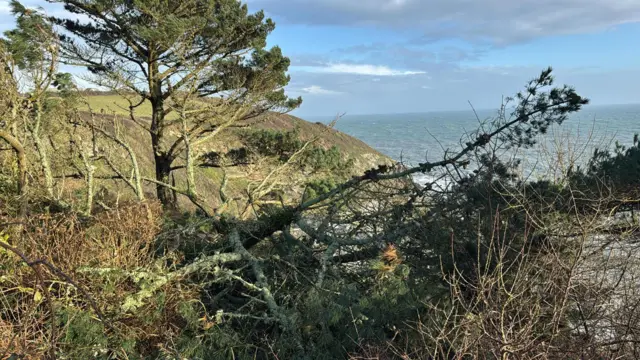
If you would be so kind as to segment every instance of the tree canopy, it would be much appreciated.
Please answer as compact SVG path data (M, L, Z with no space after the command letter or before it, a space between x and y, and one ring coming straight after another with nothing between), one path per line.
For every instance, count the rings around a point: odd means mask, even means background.
M220 117L230 118L225 123L252 118L269 111L287 112L299 106L302 100L287 97L284 90L290 79L287 73L290 62L277 46L266 50L266 39L276 26L262 11L250 15L247 6L236 0L194 0L180 1L158 0L48 0L55 3L62 3L68 12L89 20L81 21L76 18L52 17L51 21L66 30L61 38L65 63L85 66L93 73L96 84L113 89L125 89L138 95L140 100L130 105L133 109L148 100L152 106L151 122L148 127L155 155L158 198L166 205L171 203L168 185L172 162L179 156L176 140L166 139L167 130L173 125L166 120L166 116L178 108L185 109L186 99L215 97L220 99L226 110L207 114L209 121L201 122L190 129L190 136L200 137L220 130L220 121L211 121Z

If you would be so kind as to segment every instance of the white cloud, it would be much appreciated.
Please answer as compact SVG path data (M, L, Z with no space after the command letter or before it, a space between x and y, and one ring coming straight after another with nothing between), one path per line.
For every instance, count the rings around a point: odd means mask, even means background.
M291 67L302 71L326 73L362 75L386 77L389 76L404 76L426 74L424 71L413 71L393 69L387 66L378 65L360 64L332 63L334 64L328 64L324 66L307 66Z
M371 82L373 78L347 74L332 74L313 72L300 72L293 77L297 83L288 88L288 92L303 96L304 101L300 110L296 112L299 116L320 115L330 116L336 113L361 114L384 113L399 113L433 111L460 110L470 111L469 101L477 109L494 109L501 105L504 96L512 96L523 88L529 80L539 74L542 68L535 66L524 66L520 67L504 67L510 75L502 75L497 66L490 70L478 67L464 68L462 72L447 68L440 71L429 71L434 79L427 81L425 76L385 77L378 83ZM557 86L565 84L574 86L579 94L590 98L594 104L629 103L637 103L640 98L640 68L634 68L615 70L562 67L556 67L554 71ZM340 91L343 95L313 95L302 93L299 89L312 86ZM421 89L426 85L433 89Z
M334 73L345 73L362 75L383 76L400 76L424 74L426 73L423 71L407 71L392 69L386 66L362 64L331 64L323 71Z
M417 34L422 33L421 41L426 42L447 39L457 39L504 44L526 41L539 37L600 31L622 24L640 22L640 0L474 0L313 0L252 0L256 7L267 9L282 22L322 25L363 26L384 27L398 29L408 29Z
M0 14L9 14L11 13L11 9L8 1L0 1Z
M300 93L301 92L314 95L331 95L340 94L340 92L329 90L316 85L311 85L311 86L300 89Z

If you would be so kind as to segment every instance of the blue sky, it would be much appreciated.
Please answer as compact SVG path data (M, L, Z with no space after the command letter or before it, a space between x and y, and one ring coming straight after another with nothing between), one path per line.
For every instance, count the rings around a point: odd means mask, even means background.
M397 113L469 109L468 101L478 108L492 108L499 105L502 97L512 95L543 68L550 65L554 67L558 83L571 84L595 104L640 103L640 48L636 43L640 38L640 1L633 0L247 0L251 11L262 9L276 21L277 27L268 40L270 45L279 45L292 61L289 94L304 97L304 104L294 113L301 116L376 113ZM5 1L0 0L0 27L7 29L12 23ZM60 11L43 1L29 0L25 4L46 6L48 12Z

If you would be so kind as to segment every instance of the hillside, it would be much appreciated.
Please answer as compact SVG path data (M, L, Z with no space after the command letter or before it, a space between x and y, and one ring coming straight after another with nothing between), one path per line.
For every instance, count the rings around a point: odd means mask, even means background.
M361 141L321 123L312 123L291 115L268 113L255 122L249 130L272 130L285 132L297 129L301 140L319 138L314 144L325 149L335 146L339 151L343 159L352 161L352 166L347 170L350 175L360 174L367 170L380 164L391 163L390 159ZM80 108L84 111L92 110L95 114L104 114L98 117L110 122L115 114L127 130L121 132L126 140L137 152L143 175L152 176L154 167L148 134L129 118L128 108L129 104L122 96L107 94L85 94L88 108ZM227 189L228 195L236 197L245 195L247 186L253 181L259 181L276 165L266 160L256 164L226 168L228 180ZM196 175L200 193L216 202L219 198L219 187L223 176L221 168L202 168L197 170ZM241 133L248 129L228 129L206 145L207 151L224 152L242 147ZM151 109L149 104L142 104L133 114L144 121L149 119ZM176 174L176 184L180 186L185 184L184 171L178 170ZM307 179L298 173L299 179L285 179L291 184L296 184L313 179ZM111 192L120 192L109 180L104 186ZM301 186L288 186L288 192L302 192ZM148 184L149 195L153 194L153 187ZM182 199L181 204L189 207L189 202ZM331 177L331 174L323 174L322 177Z

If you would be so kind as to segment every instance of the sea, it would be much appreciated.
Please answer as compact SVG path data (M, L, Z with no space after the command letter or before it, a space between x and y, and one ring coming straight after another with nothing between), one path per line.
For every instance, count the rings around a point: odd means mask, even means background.
M398 114L344 115L335 124L336 129L359 139L382 153L407 166L416 165L421 162L441 160L445 152L452 153L459 151L469 139L467 135L487 124L498 115L498 110L471 110L464 111L433 112ZM546 134L540 137L537 145L529 149L505 149L501 156L520 160L519 170L522 176L531 179L549 178L558 179L570 167L584 166L595 149L612 148L617 143L627 146L633 144L634 134L640 133L640 104L629 105L588 105L578 112L570 115L568 119L560 125L553 125ZM328 123L335 117L329 116L305 117L309 121ZM416 181L422 183L432 180L429 175L417 175Z

